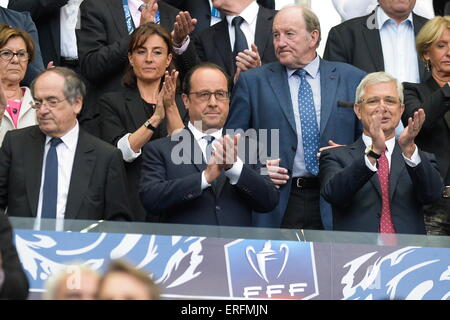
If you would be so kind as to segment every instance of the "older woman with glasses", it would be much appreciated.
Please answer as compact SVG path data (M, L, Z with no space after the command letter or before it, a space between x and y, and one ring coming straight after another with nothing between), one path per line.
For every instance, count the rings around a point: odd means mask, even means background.
M420 149L435 154L445 186L441 198L432 204L424 207L425 219L428 234L439 235L450 235L450 16L437 16L424 25L416 38L416 44L417 52L431 73L431 77L419 84L404 83L405 103L405 109L402 119L405 125L414 112L420 108L424 108L426 119L420 132L416 139L416 143Z
M175 130L185 127L181 117L186 115L182 102L178 108L175 97L178 73L172 69L172 37L166 29L158 24L148 23L137 28L131 35L128 50L129 66L123 78L124 90L103 95L99 101L101 136L104 140L111 143L122 151L128 179L130 199L136 220L141 221L146 220L146 213L139 198L138 191L142 158L141 151L145 144L151 140L166 136Z
M19 86L26 73L29 62L33 60L35 47L31 36L25 31L8 26L4 24L0 24L0 79L6 105L2 104L0 107L0 146L7 131L37 124L36 113L31 104L33 100L29 88Z

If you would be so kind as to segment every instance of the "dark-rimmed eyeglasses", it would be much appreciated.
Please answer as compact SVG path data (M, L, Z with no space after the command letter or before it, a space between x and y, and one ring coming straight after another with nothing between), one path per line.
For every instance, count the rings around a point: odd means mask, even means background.
M193 94L201 101L205 101L203 102L209 101L212 95L214 95L215 99L219 101L223 101L228 100L230 96L229 92L220 90L213 92L208 91L190 92L189 95Z
M382 103L380 102L384 102L385 105L390 106L394 106L399 104L400 103L401 103L400 99L395 97L390 96L386 96L382 98L380 97L374 96L376 97L370 97L366 99L364 99L364 98L360 100L360 103L365 103L369 106L374 107L378 106Z
M12 60L14 56L17 56L18 60L22 61L26 61L29 59L29 55L27 51L21 50L16 52L6 49L4 50L0 50L0 58L3 60L8 61Z

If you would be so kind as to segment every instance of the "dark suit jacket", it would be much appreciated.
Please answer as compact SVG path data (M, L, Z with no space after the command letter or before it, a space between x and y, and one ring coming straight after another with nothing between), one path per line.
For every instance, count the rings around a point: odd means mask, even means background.
M321 193L327 201L331 202L333 209L333 222L334 230L366 232L378 232L381 212L381 190L377 175L365 165L364 156L365 146L362 137L354 143L348 146L330 149L321 153L320 166ZM403 159L399 145L396 143L391 160L389 183L390 206L393 223L397 233L425 234L424 218L421 209L423 204L430 203L441 195L442 185L434 156L419 150L421 163L414 168L407 165Z
M80 129L77 147L73 165L65 213L65 219L108 220L131 220L127 194L125 172L123 166L121 152L107 143L92 136ZM36 217L40 190L45 138L37 125L22 129L14 130L7 133L0 151L0 208L7 208L7 214L11 216Z
M37 30L35 25L31 18L30 14L26 12L19 12L1 7L0 8L0 22L11 26L17 28L21 29L29 33L33 40L35 47L35 56L33 61L29 62L26 74L22 82L22 85L29 86L33 80L40 72L44 70L44 66L42 60L41 51L39 45L39 39Z
M98 120L99 113L97 100L103 93L121 90L121 80L128 62L127 54L129 39L124 12L121 0L84 0L80 7L81 29L76 30L78 50L82 75L89 81L89 89L84 108L80 116L80 123L94 119ZM161 25L171 31L179 10L163 2L159 2L160 20ZM175 61L176 66L181 76L191 67L190 58L186 58L181 65ZM95 123L86 128L95 135L99 135L98 124ZM194 49L192 44L186 55ZM175 60L179 59L178 55Z
M324 53L324 59L332 61L338 61L351 64L369 73L373 72L384 71L384 63L382 47L379 29L375 28L368 28L367 23L368 19L375 13L375 11L368 15L352 19L344 22L332 28L328 35L326 46ZM421 28L429 20L413 13L414 34L417 35ZM424 66L419 57L418 59L419 71L421 80L426 77Z
M197 19L197 24L195 29L192 35L197 35L204 30L210 27L211 19L211 8L208 0L163 0L166 2L183 11L189 11L191 17ZM275 9L275 0L257 0L258 4L266 8L271 9Z
M224 18L222 21L203 31L195 40L196 49L198 56L201 61L206 61L214 63L220 66L233 78L235 71L235 62L232 53L228 29L228 22ZM257 47L263 64L272 62L277 60L275 54L272 39L272 24L276 11L264 8L260 6L257 18L255 37L255 43Z
M131 89L128 88L118 92L108 93L102 96L99 101L100 115L101 135L102 139L116 146L118 141L127 133L132 133L142 126L148 118L143 108L143 101L137 88ZM132 162L124 162L127 175L128 187L127 188L134 216L137 221L145 221L146 217L146 212L142 205L138 194L142 157L140 156ZM163 121L158 127L152 136L152 140L167 136L166 121ZM179 110L182 120L186 113L184 106L180 106Z
M260 174L260 166L256 164L245 164L246 158L242 158L244 165L239 179L236 185L230 185L224 173L207 189L201 191L201 174L206 168L200 148L189 130L183 130L182 132L174 135L172 139L168 137L150 142L144 147L140 186L140 198L149 215L160 215L160 222L235 226L252 226L252 209L264 212L272 210L278 202L278 192L269 178ZM174 163L172 152L178 155L181 142L185 147L181 153L186 162L179 164Z
M52 60L56 66L60 65L61 51L60 20L60 9L69 2L66 0L10 0L8 4L8 8L21 12L28 11L30 14L39 32L39 43L42 50L42 58L45 66Z
M441 174L444 179L445 185L450 185L450 92L450 88L448 84L441 88L435 81L433 77L429 77L425 82L420 84L404 83L405 105L405 110L402 117L403 122L406 127L408 118L413 116L414 112L420 108L424 109L426 116L424 124L421 130L415 140L416 144L423 150L435 154Z
M28 295L28 291L29 287L28 280L23 269L16 249L13 243L13 234L11 226L7 216L2 212L0 212L0 257L2 262L0 265L0 271L2 268L5 276L3 286L0 282L0 299L26 299Z
M226 128L246 130L250 128L258 129L279 130L279 140L274 136L275 142L279 147L279 156L271 153L270 145L267 147L269 156L282 159L279 166L292 170L297 147L297 137L295 121L287 75L285 67L278 62L274 62L245 72L241 74L235 86ZM350 65L337 62L331 62L320 59L321 105L320 146L327 146L330 139L339 144L349 144L355 141L361 134L361 126L351 107L344 107L347 103L351 106L354 101L356 88L366 73ZM257 226L274 227L280 227L290 193L291 181L280 188L280 201L275 213L271 215L256 215L257 220ZM272 138L270 130L268 137L270 142Z

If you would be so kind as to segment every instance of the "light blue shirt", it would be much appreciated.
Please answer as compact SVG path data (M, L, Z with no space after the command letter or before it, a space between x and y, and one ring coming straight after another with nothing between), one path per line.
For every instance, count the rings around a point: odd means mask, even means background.
M407 82L420 83L420 78L417 53L415 46L415 39L412 12L405 20L398 24L383 11L381 7L378 7L377 12L377 19L380 30L380 36L382 47L385 71L392 75L401 82Z
M287 74L295 122L296 123L297 139L298 140L296 153L294 161L292 176L295 177L299 177L312 176L306 168L304 157L303 143L298 98L298 92L300 85L300 77L293 74L297 69L287 69ZM316 112L316 116L318 123L319 132L320 130L321 100L320 72L319 68L320 64L320 59L318 54L315 59L308 64L304 69L306 72L306 79L310 86L313 93L313 99Z

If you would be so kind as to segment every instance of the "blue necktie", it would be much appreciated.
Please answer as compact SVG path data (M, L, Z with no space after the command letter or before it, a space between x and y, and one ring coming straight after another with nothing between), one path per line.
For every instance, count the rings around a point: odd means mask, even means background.
M300 115L302 136L303 140L304 157L307 171L314 175L318 175L319 167L319 160L316 156L319 150L319 132L313 98L313 93L311 88L306 79L306 71L302 69L298 69L295 73L299 76L301 82L298 93L298 100Z
M56 150L57 145L62 144L62 140L58 138L54 138L49 141L51 145L48 151L45 163L44 183L43 188L43 197L41 217L55 219L56 217L57 202L58 182L58 158Z
M213 149L213 145L212 144L215 139L215 137L213 136L207 135L203 137L207 142L207 145L205 151L206 161L208 164L211 157Z
M235 57L238 53L243 51L248 48L247 40L243 32L240 27L240 26L244 21L243 17L238 16L234 18L233 17L232 24L235 29L235 40L234 44L233 57Z

